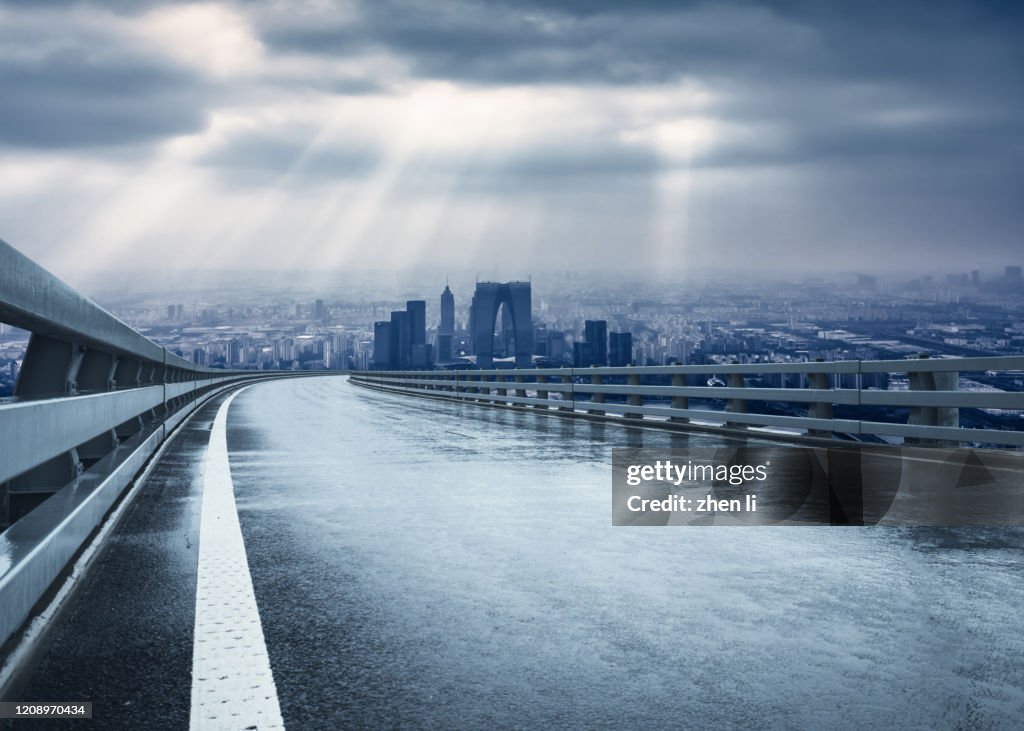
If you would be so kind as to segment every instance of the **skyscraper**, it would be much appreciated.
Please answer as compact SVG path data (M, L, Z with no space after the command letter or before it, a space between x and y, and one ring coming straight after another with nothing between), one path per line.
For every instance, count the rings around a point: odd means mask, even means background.
M387 321L379 321L374 323L374 332L373 365L375 369L391 369L391 322Z
M426 342L426 302L422 300L408 300L406 309L409 322L409 362L408 367L419 370L428 368L431 360L431 349Z
M621 367L631 365L633 361L632 342L632 336L630 332L613 332L609 334L609 365L615 367Z
M564 331L550 330L547 334L547 356L551 359L563 364L568 354L566 344Z
M585 340L581 341L577 341L573 343L573 366L577 368L587 368L595 364L594 361L593 344Z
M392 368L406 370L411 368L412 352L410 317L408 311L392 311L391 316L391 326L390 339L391 347L390 360Z
M424 345L426 342L426 302L423 300L408 300L406 310L409 314L410 324L410 345Z
M244 349L243 344L240 340L233 338L226 344L226 361L228 366L238 365L244 363Z
M449 334L454 335L455 329L455 305L454 296L447 283L440 299L440 323L438 331L441 334Z
M532 291L530 282L477 282L470 310L472 345L479 366L484 369L492 368L495 348L494 333L499 309L504 305L510 315L507 325L511 328L514 345L515 367L520 368L529 367L532 361L533 347L532 303Z
M439 362L444 363L452 362L454 353L455 309L454 296L446 282L445 288L440 298L440 310L441 314L437 340L437 358Z
M598 366L608 366L608 345L607 322L603 320L586 320L584 327L584 340L591 345L592 364Z

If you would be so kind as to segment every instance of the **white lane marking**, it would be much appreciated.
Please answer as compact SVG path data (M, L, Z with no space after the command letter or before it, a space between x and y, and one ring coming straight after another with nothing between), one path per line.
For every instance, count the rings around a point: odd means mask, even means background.
M199 540L199 559L194 638L190 727L193 731L219 729L284 729L283 721L254 593L236 506L228 459L226 425L229 406L241 390L231 395L221 406L214 421L204 465L204 477Z

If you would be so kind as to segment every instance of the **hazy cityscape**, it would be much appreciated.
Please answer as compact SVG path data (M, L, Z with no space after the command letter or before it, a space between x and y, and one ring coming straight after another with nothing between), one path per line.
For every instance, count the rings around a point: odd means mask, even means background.
M522 284L529 306L530 362L519 365L562 367L778 362L956 356L1009 355L1024 353L1024 286L1019 265L1007 265L1003 271L967 271L912 279L852 273L812 276L786 281L692 277L678 282L641 282L562 271L545 273ZM210 367L263 370L343 370L477 368L477 352L471 326L471 306L478 275L421 273L339 276L332 285L320 278L259 277L236 272L219 282L211 275L199 287L161 289L158 282L132 288L96 286L94 298L125 322L185 359ZM0 341L0 395L10 396L27 342L27 333L2 325ZM514 367L514 341L506 306L495 327L493 367ZM982 375L961 378L960 389L1023 390L1024 374L997 379ZM398 323L408 310L416 312L403 335L406 349L400 358ZM885 389L907 388L901 380L880 377L868 386ZM442 317L444 290L450 298L450 315ZM991 417L1019 418L1019 414L989 410Z

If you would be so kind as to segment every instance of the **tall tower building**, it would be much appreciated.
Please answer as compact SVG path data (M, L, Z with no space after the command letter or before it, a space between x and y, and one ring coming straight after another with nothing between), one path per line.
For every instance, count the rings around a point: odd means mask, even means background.
M593 344L585 340L573 342L573 365L577 368L587 368L595 365L593 351L594 349Z
M373 365L375 369L388 369L392 367L391 348L391 331L392 323L389 321L379 321L374 323Z
M428 368L431 360L431 349L426 342L426 300L408 300L406 309L408 314L410 333L410 360L409 367L419 370Z
M610 345L609 348L609 365L615 367L621 367L631 365L633 360L632 336L630 332L614 332L609 334Z
M503 304L508 310L516 368L526 368L531 365L533 350L532 299L530 282L478 282L472 301L470 313L472 344L480 368L487 369L492 367L495 347L494 334L499 309Z
M412 364L412 349L410 319L408 311L391 311L390 343L391 341L390 360L392 369L409 370Z
M426 343L426 302L423 300L408 300L406 310L409 314L410 326L410 339L411 345L422 345Z
M592 364L598 366L608 366L608 346L607 321L603 320L586 320L584 326L584 340L591 345Z
M454 334L455 330L455 304L454 295L446 283L445 289L441 295L440 306L441 317L438 333Z
M441 317L438 329L437 348L437 358L439 362L446 363L452 361L454 353L455 309L454 295L447 284L440 298L440 307Z

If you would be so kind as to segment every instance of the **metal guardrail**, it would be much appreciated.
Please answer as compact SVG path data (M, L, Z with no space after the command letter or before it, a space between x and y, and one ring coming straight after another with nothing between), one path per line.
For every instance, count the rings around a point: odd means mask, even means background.
M350 380L356 384L399 392L459 400L605 417L616 416L629 420L660 419L685 428L736 429L762 427L788 430L787 436L801 435L818 436L843 435L893 437L921 443L968 443L1024 447L1023 431L960 427L960 408L1024 409L1024 392L978 392L957 390L960 372L1024 370L1024 356L967 358L925 358L900 360L663 366L427 371L377 371L352 373ZM833 418L836 405L855 407L877 406L910 407L907 424L856 418ZM862 388L861 376L880 373L907 374L910 390L890 391ZM806 380L807 388L748 387L746 377L796 373ZM783 402L807 410L800 416L748 412L748 402ZM726 376L726 386L686 386L687 376ZM857 387L835 388L836 375L855 379ZM643 383L644 377L668 377L671 385ZM725 411L708 408L707 401L725 401ZM625 403L608 403L606 395L625 396ZM704 408L690 406L690 400L706 403ZM608 379L625 380L625 383L608 383Z
M0 405L0 433L5 435L0 458L0 525L12 523L26 512L153 423L161 423L189 403L218 387L268 375L260 372L217 369L198 366L161 347L86 298L4 242L0 241L0 321L32 332L11 401Z
M31 333L12 399L0 404L0 526L5 529L0 536L0 646L18 630L36 604L91 535L132 480L178 424L211 396L243 383L299 373L238 371L200 367L164 349L86 298L4 242L0 240L0 321Z

